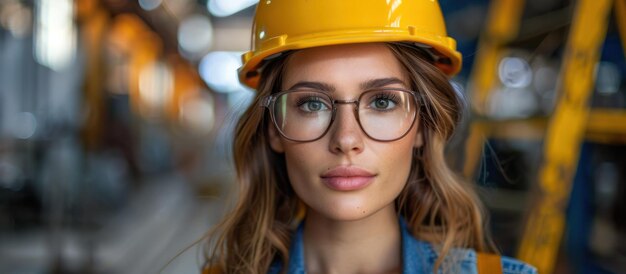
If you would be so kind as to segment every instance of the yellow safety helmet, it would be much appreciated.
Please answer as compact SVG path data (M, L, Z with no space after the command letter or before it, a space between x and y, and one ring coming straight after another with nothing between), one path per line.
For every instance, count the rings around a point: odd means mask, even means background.
M257 88L263 61L285 51L328 45L373 42L411 42L420 48L427 49L433 58L433 63L448 75L455 75L461 68L461 55L456 49L456 41L447 35L444 20L437 0L261 0L257 6L252 33L251 50L242 55L243 66L239 70L239 78L242 83L252 88Z

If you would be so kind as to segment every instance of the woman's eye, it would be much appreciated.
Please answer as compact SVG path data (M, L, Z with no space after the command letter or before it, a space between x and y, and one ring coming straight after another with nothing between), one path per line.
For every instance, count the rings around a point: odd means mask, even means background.
M376 108L381 109L387 109L389 107L390 103L388 100L389 99L377 99L374 103Z
M299 108L304 111L307 112L314 112L327 110L328 108L323 102L317 99L312 98L298 104Z
M388 110L393 109L396 105L396 104L392 99L388 98L375 98L370 105L371 108L378 110Z

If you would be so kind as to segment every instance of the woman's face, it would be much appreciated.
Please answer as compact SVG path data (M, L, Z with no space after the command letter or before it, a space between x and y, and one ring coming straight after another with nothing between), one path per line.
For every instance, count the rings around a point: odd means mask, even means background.
M335 119L327 133L319 140L308 142L293 142L282 137L272 125L270 129L270 144L273 150L285 155L287 171L290 182L297 195L310 209L328 218L339 221L358 220L378 212L382 209L393 210L393 202L405 185L411 168L413 147L422 146L422 139L417 118L409 133L402 138L391 142L382 142L371 139L362 131L355 116L355 104L338 104ZM384 44L350 44L306 49L298 51L291 55L287 63L282 85L282 90L301 89L309 89L314 86L325 87L327 93L336 100L355 101L364 91L364 86L368 83L379 83L378 88L394 88L411 89L401 64ZM396 79L400 81L374 81L381 79Z

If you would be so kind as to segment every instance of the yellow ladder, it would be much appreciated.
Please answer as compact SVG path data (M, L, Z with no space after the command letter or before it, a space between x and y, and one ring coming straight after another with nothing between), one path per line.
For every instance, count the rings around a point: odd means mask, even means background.
M565 209L567 205L582 143L585 135L604 133L619 133L626 134L626 114L622 111L591 111L588 102L593 90L595 75L595 67L599 60L602 43L605 39L609 16L613 0L579 0L576 7L560 75L558 92L559 96L555 109L547 124L544 146L543 164L539 171L538 184L541 193L535 205L531 208L518 252L519 258L537 267L540 273L553 273L565 226ZM500 24L499 29L488 28L479 45L479 52L473 71L471 86L474 111L479 115L484 114L489 96L495 82L495 68L505 44L517 35L524 0L498 0L493 2L489 12L488 25ZM467 141L465 166L463 172L468 178L472 178L480 156L483 139L494 128L489 123L479 122L470 125L470 135ZM626 0L617 0L614 5L623 48L626 48ZM542 122L535 121L533 125L542 127Z

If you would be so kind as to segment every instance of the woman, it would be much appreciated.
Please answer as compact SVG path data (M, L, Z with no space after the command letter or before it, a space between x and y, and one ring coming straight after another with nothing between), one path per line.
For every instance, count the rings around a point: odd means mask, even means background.
M452 172L445 162L443 150L460 118L462 104L447 80L461 68L461 55L455 49L455 41L447 36L438 3L432 0L288 0L261 0L256 12L252 50L243 56L244 64L240 71L240 81L257 90L256 97L239 122L235 135L234 152L239 191L239 202L211 236L206 273L435 273L439 270L450 273L535 273L534 268L516 260L483 253L491 250L485 235L482 209L472 189Z

